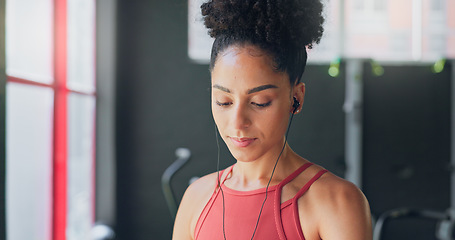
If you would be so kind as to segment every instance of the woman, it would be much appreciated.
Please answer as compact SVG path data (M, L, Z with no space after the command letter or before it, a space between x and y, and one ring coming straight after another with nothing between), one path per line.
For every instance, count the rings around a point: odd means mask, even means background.
M286 142L287 130L293 115L300 112L305 93L305 85L299 81L305 69L307 56L306 49L319 41L323 31L322 3L315 0L266 1L262 0L211 0L201 6L205 22L211 36L215 38L211 56L212 113L220 135L237 161L234 165L222 171L205 176L189 186L183 198L175 221L173 239L179 240L192 239L235 239L312 239L360 240L371 239L371 223L368 202L360 190L352 184L330 173L296 154Z

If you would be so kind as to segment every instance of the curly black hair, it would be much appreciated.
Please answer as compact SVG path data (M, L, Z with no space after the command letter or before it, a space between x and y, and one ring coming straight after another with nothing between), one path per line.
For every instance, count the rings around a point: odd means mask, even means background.
M230 46L235 45L241 46L249 44L256 46L268 53L273 59L276 65L276 71L286 72L292 85L298 83L304 71L306 65L307 57L306 47L312 48L313 43L319 43L322 36L324 19L322 12L323 6L320 0L210 0L201 5L202 15L210 36L215 39L212 49L210 64L210 70L213 70L218 54Z

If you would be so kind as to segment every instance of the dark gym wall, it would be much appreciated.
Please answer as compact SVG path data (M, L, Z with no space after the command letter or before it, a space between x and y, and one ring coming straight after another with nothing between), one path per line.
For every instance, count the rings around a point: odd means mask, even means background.
M214 127L210 109L210 76L207 65L194 64L187 58L187 0L146 1L118 0L117 57L117 97L116 122L117 192L116 225L117 239L130 240L171 239L173 222L163 196L160 183L162 173L176 158L174 152L177 147L188 147L192 153L192 159L175 177L173 183L177 199L181 198L190 178L194 176L200 176L216 170L216 147ZM342 108L344 97L344 77L332 78L327 75L328 66L308 66L304 78L307 90L303 111L294 119L289 137L290 146L298 153L312 161L322 165L335 173L342 174L344 170L344 115ZM226 147L221 142L221 166L226 167L234 162Z
M184 169L181 176L202 175L207 168L200 159L207 159L215 154L215 144L211 142L207 143L207 138L214 139L213 134L208 135L204 129L211 124L209 104L209 74L206 67L192 64L188 61L186 54L186 1L118 1L118 64L117 155L118 159L117 182L118 187L117 202L117 229L118 239L126 240L153 239L170 239L173 223L164 200L160 185L161 175L166 167L175 159L174 152L177 147L189 147L192 151L194 160L189 165L193 170ZM181 193L184 186L176 190ZM176 185L182 185L177 178ZM205 150L201 142L207 145Z
M371 210L376 216L388 210L404 207L418 209L436 210L442 212L449 208L450 202L450 82L451 65L447 63L443 72L436 74L432 72L430 66L384 66L384 75L378 77L373 75L370 64L364 64L364 152L364 191L370 202ZM415 219L392 220L385 229L385 239L435 239L435 229L436 221L421 219Z

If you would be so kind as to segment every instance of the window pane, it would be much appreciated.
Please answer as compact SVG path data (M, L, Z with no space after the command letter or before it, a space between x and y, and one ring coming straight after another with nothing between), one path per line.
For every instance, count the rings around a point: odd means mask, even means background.
M443 10L443 1L441 0L430 0L431 4L431 9L436 11L440 11Z
M381 0L374 0L374 10L377 11L385 11L386 9L387 1Z
M68 199L67 232L68 240L72 240L89 239L88 235L92 225L94 213L93 208L94 198L93 191L94 181L93 177L94 155L94 146L95 100L93 96L86 96L73 93L69 95L68 104L68 148L69 152L68 161Z
M381 60L386 60L399 61L412 59L412 9L409 5L409 1L394 1L392 6L387 8L387 3L383 3L385 6L373 5L364 12L357 11L348 7L345 14L346 18L346 40L345 38L346 47L345 51L346 57L359 58L371 58ZM383 6L388 11L382 11Z
M91 0L68 0L68 85L72 90L87 91L91 92L94 90L95 62L94 46L95 42L95 1Z
M208 63L210 58L211 47L214 40L208 35L207 30L204 26L200 7L204 0L188 0L188 55L190 59L196 62L204 63Z
M447 21L446 23L448 35L447 33L447 58L451 58L454 59L455 57L455 14L453 14L453 9L455 9L455 1L447 1L446 4L446 11Z
M353 3L354 4L353 8L356 10L363 11L365 8L365 0L354 0Z
M323 0L325 21L324 24L324 33L321 40L319 44L315 44L312 49L308 49L308 62L330 62L339 57L341 53L341 47L342 41L340 41L340 13L339 15L340 1L338 0Z
M53 0L6 0L6 73L10 76L31 80L44 83L52 83L53 79Z
M52 155L53 99L53 89L13 83L7 83L7 92L6 126L7 174L6 179L7 183L6 198L8 240L34 240L51 239L52 197Z
M423 4L424 14L422 18L422 44L423 58L431 60L437 60L448 55L448 40L450 36L450 30L448 18L446 10L442 5L447 3L440 0L432 0L428 1L424 1Z

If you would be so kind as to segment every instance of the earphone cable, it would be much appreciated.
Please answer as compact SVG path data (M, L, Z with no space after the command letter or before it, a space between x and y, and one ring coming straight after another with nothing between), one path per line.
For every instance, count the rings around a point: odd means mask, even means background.
M279 160L283 152L287 142L287 139L292 121L293 119L294 113L292 113L289 121L287 130L285 136L285 140L282 148L273 168L272 172L266 187L265 196L264 200L261 207L255 227L252 235L251 240L254 238L264 206L268 196L268 189ZM223 233L224 240L226 240L225 227L225 202L223 188L222 190L220 179L220 172L219 168L220 162L220 149L218 137L218 130L216 124L215 125L215 130L217 149L217 168L218 186L220 190L222 195L223 215L222 221Z
M225 229L225 222L224 224L225 218L225 202L223 189L222 189L220 181L220 172L219 168L220 162L220 149L218 137L218 130L216 124L215 125L215 130L217 149L217 178L218 186L220 190L222 195L223 215L222 224L223 222L223 234L224 240L226 240Z
M267 184L265 193L265 197L260 210L258 217L253 234L252 235L251 240L253 240L254 237L256 232L263 209L264 206L268 196L268 189L274 173L278 162L283 152L287 142L287 138L292 121L294 114L292 113L289 121L287 130L285 136L285 140L283 146L277 159L273 168L272 173ZM224 225L223 228L224 230Z

